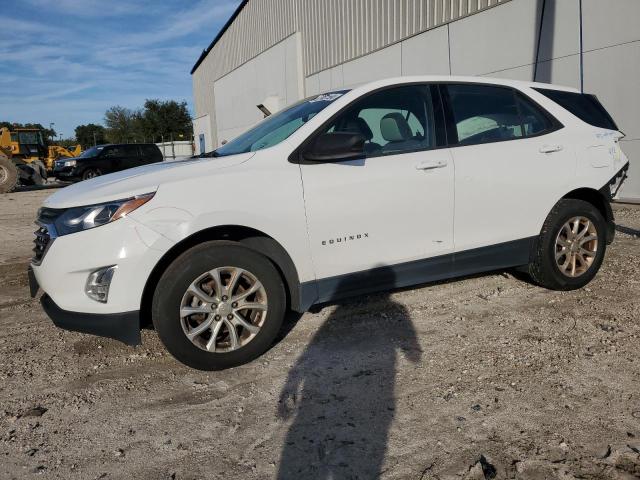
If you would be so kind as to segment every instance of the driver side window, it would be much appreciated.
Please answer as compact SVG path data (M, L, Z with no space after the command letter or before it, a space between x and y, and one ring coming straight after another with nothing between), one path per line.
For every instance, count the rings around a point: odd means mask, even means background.
M412 85L387 89L370 95L350 106L334 120L324 133L339 132L357 133L365 137L365 152L367 157L372 157L418 151L436 147L434 116L429 87L421 85Z

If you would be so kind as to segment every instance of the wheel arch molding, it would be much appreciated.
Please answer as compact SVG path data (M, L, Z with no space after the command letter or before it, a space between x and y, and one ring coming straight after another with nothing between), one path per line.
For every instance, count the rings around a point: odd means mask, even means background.
M195 233L179 242L163 255L153 269L146 282L141 299L140 311L141 327L145 328L151 325L150 314L154 291L162 274L177 257L191 248L204 242L218 240L235 242L268 258L274 265L284 281L288 304L294 311L301 311L301 303L300 283L298 273L293 261L282 245L266 233L249 227L237 225L223 225L205 229Z
M615 221L613 211L611 205L611 195L607 184L602 189L598 190L591 188L579 188L565 194L561 199L573 199L582 200L593 205L602 215L605 220L607 226L606 233L606 243L611 244L615 236Z

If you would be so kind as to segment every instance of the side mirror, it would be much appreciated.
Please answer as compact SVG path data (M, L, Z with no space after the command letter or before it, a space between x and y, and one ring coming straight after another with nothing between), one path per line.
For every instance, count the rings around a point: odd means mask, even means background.
M305 160L315 162L336 162L363 158L365 156L364 145L367 139L361 134L346 132L334 132L321 135L303 152L302 156Z

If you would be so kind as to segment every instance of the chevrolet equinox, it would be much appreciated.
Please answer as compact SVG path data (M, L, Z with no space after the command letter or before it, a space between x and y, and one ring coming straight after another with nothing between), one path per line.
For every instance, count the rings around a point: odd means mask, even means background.
M62 328L114 338L132 345L141 343L141 328L151 324L170 353L186 365L205 370L228 368L250 361L265 352L277 336L287 309L303 312L312 306L350 296L505 268L525 269L536 284L556 291L582 288L596 275L615 230L610 201L625 178L629 163L618 144L623 135L596 97L570 88L497 79L454 77L410 77L379 81L349 90L338 90L307 98L262 121L206 158L147 165L99 177L64 188L48 198L38 213L34 256L29 271L32 296L42 290L41 304L54 323Z

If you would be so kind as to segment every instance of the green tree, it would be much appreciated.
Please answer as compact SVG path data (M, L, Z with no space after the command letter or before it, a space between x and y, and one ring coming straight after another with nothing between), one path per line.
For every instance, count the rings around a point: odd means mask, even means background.
M82 148L85 149L89 148L97 144L102 144L106 143L106 129L101 125L90 123L91 124L77 126L75 130L75 135L77 143L81 144Z
M144 142L160 142L164 137L164 141L186 139L190 139L192 135L192 120L188 110L186 102L178 102L173 100L165 101L154 99L146 99L143 109L134 110L119 106L112 107L105 113L106 139L113 143Z
M126 143L135 141L134 122L135 112L127 108L119 106L114 106L107 110L105 114L104 122L106 126L106 137L109 142L114 143Z
M182 138L190 138L192 134L192 120L188 110L186 102L177 102L173 100L163 101L156 99L146 99L141 118L141 129L145 137L154 139L159 142L162 137L166 140L172 138L175 140Z

